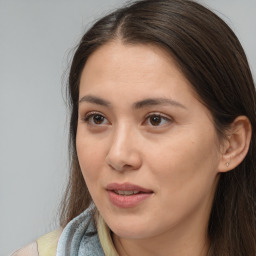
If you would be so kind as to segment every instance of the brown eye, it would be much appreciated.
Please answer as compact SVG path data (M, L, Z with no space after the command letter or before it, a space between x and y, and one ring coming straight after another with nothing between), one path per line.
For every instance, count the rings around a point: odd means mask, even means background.
M160 123L161 125L162 117L158 116L151 116L149 119L150 123L154 126L158 126Z
M103 123L105 118L103 116L99 115L94 115L92 118L94 123L97 124L102 124Z
M151 114L153 115L149 115L146 119L147 124L151 126L162 126L167 124L171 122L172 121L171 119L166 117L159 114Z
M97 113L90 113L92 114L88 114L84 119L84 120L87 124L92 125L98 126L103 125L108 123L107 119L102 115Z

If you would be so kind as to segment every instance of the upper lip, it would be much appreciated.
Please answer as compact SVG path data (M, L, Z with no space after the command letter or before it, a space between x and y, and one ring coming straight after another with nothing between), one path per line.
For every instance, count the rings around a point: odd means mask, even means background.
M110 191L138 191L146 193L152 193L153 191L149 189L145 188L142 187L134 184L128 183L121 183L123 184L116 183L112 183L107 185L106 189Z

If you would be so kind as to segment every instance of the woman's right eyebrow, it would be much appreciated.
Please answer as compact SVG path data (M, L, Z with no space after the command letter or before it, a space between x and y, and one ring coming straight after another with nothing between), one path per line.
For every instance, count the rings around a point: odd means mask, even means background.
M148 98L134 103L133 106L134 109L138 109L143 108L148 106L165 105L170 105L175 107L179 107L184 109L188 109L184 105L179 102L172 99L166 98ZM87 102L103 106L107 107L111 107L111 103L108 101L104 99L91 95L85 95L79 100L79 104L83 102Z
M95 104L104 106L108 107L112 104L110 102L98 97L90 95L85 95L87 96L83 96L79 101L79 104L83 102L87 102Z

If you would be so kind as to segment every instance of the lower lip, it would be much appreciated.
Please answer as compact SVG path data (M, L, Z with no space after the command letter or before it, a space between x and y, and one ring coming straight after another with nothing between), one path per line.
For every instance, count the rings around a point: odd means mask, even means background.
M122 208L130 208L134 207L138 205L145 200L149 198L152 194L153 193L142 193L126 196L121 195L117 194L112 191L108 191L109 198L111 202L112 203L116 206Z

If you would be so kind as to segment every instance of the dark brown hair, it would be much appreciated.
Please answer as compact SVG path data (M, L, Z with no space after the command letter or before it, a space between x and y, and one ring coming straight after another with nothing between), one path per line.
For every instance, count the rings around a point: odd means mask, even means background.
M63 200L60 222L63 227L71 220L87 208L91 201L90 195L83 178L78 162L75 143L77 126L79 87L81 73L88 57L102 45L112 40L120 40L125 44L153 44L168 51L176 61L185 76L190 82L199 98L212 114L217 133L220 137L224 136L226 130L236 117L243 115L247 116L252 126L252 137L248 153L243 162L232 171L221 174L213 204L209 224L208 233L210 241L210 248L209 255L224 256L256 256L256 200L255 196L256 176L256 163L255 159L256 147L255 133L256 129L256 94L253 80L245 54L239 41L228 25L215 14L196 2L185 0L142 0L115 11L96 22L82 38L75 53L70 71L68 91L71 111L70 128L70 145L71 167L70 177L65 196Z

